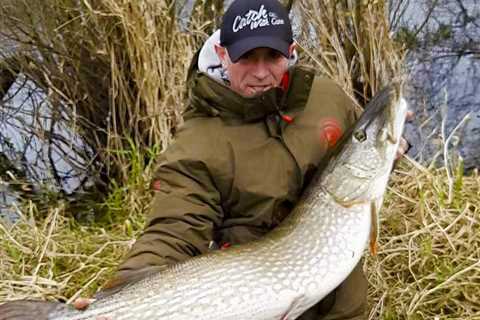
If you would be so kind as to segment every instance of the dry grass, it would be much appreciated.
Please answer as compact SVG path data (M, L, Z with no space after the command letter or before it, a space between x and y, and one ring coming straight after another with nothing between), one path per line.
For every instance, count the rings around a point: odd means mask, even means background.
M78 132L95 153L94 166L88 170L99 171L102 182L107 184L113 180L123 183L128 179L125 168L129 161L123 155L112 151L128 148L130 138L140 150L157 143L164 148L169 144L172 130L180 122L185 96L184 84L190 60L202 40L217 26L223 9L221 0L203 0L197 2L187 33L181 31L175 19L175 1L141 0L137 1L119 0L45 0L41 1L5 0L0 7L0 39L8 39L9 44L18 48L19 55L7 60L11 70L20 71L42 88L53 109L53 122L68 117L73 132ZM318 1L294 0L294 9L301 18L304 31L298 40L306 58L305 62L336 81L353 97L357 98L362 105L393 78L402 77L401 66L402 54L391 40L383 1Z
M19 208L13 208L21 218L13 225L0 223L0 301L25 298L52 299L71 301L79 296L90 296L110 277L141 231L144 223L144 213L148 211L148 207L151 197L149 190L150 178L155 167L154 160L144 164L140 150L124 153L129 159L131 164L128 168L129 179L125 185L115 187L103 203L95 205L97 209L106 212L99 218L80 222L75 218L83 214L77 210L92 209L84 206L74 206L70 203L56 200L47 210L43 202L40 207L29 201ZM148 149L154 159L158 154L160 147Z
M382 216L383 223L378 256L368 257L366 263L370 285L370 299L372 304L371 319L452 319L480 319L480 229L480 178L476 171L470 176L465 176L458 170L453 181L453 196L449 202L449 186L446 169L428 169L414 162L404 162L396 171L387 196Z
M107 279L112 273L115 266L128 249L132 238L127 231L127 222L115 228L105 229L98 226L81 226L71 218L66 218L62 207L52 209L48 217L41 220L35 218L35 208L29 205L30 212L22 217L15 225L10 227L0 225L0 241L2 245L0 249L0 301L15 299L58 299L66 301L79 295L90 295L98 288L98 284Z
M370 285L369 297L371 306L370 319L460 319L480 319L480 298L478 288L480 280L480 178L476 172L470 176L455 175L452 201L448 203L449 186L446 177L445 169L428 169L414 162L403 161L393 175L382 213L382 223L379 252L375 257L366 255L366 268ZM14 226L0 228L0 301L23 298L60 299L68 302L79 295L86 296L93 294L112 273L142 228L144 207L138 206L133 212L122 209L130 200L110 206L115 214L111 221L100 223L80 224L63 213L64 208L59 204L45 219L35 219L35 206L27 205L22 211L22 219ZM145 184L140 182L136 189L124 190L128 194L144 193ZM148 204L148 196L143 202Z
M8 39L11 46L17 47L19 53L15 59L10 58L11 70L19 70L44 90L54 110L53 114L58 117L67 115L71 120L72 132L80 132L83 138L96 152L96 165L100 165L105 184L112 180L123 183L128 178L124 169L127 161L121 153L110 152L130 147L126 138L133 140L136 146L142 149L158 143L165 148L171 140L170 131L181 120L180 113L183 107L184 90L179 90L185 82L185 75L191 58L201 37L201 26L194 36L180 32L174 16L173 1L158 1L148 0L130 1L105 0L101 1L51 0L36 1L17 0L7 1L0 6L0 38Z
M67 204L56 202L44 210L29 202L18 209L21 219L14 226L0 226L0 301L23 298L40 298L70 300L80 295L91 295L109 277L140 231L149 200L148 181L154 164L144 167L145 158L151 159L169 143L171 129L179 120L184 97L183 87L189 61L199 43L216 24L212 17L218 16L219 1L204 1L197 5L189 34L181 33L172 18L172 1L77 0L5 1L0 9L0 21L8 27L0 29L16 42L25 54L16 61L22 71L44 89L53 105L69 114L106 166L109 177L116 181L103 207L108 214L104 220L80 224L71 217L77 213ZM451 171L447 175L444 169L428 169L411 162L404 162L393 175L382 217L383 222L378 256L365 259L370 285L371 319L480 319L479 293L480 275L479 225L480 179L476 173L467 177ZM365 102L385 83L404 74L401 69L402 54L389 37L383 1L310 1L296 0L295 5L302 13L304 21L309 21L319 47L313 48L307 32L298 41L307 58L305 62L337 81L351 95ZM148 148L152 145L158 146L149 156Z
M299 0L294 2L294 10L301 18L302 32L298 41L307 58L305 62L311 65L317 70L340 84L351 97L359 101L360 105L364 105L375 93L394 80L403 81L406 74L402 68L404 53L400 45L393 42L389 35L390 31L384 1L355 1L347 0L337 1L329 0L319 1Z

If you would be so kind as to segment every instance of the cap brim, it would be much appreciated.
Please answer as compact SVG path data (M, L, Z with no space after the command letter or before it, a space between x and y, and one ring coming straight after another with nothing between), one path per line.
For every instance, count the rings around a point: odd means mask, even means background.
M288 58L288 55L290 43L278 38L272 37L264 36L262 37L251 37L240 40L231 45L227 45L227 50L231 61L235 63L239 60L241 56L251 50L256 48L263 47L270 48L278 51L286 57Z

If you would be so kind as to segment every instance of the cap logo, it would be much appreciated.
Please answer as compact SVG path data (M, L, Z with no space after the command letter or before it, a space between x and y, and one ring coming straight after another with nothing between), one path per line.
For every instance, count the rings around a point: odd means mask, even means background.
M249 10L244 16L236 16L234 20L232 28L234 33L239 31L248 26L249 26L251 30L272 25L278 25L285 24L284 20L278 18L277 14L273 12L269 12L265 9L264 5L261 5L258 11L253 10Z

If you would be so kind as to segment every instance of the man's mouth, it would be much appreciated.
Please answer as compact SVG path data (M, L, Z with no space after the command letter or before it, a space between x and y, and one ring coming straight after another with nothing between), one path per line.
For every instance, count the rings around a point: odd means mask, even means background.
M249 85L250 90L254 91L255 93L262 92L266 91L271 88L271 85Z

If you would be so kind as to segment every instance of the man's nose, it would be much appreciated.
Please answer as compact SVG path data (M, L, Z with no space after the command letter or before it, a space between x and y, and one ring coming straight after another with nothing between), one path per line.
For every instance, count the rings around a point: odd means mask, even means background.
M262 80L269 76L269 70L268 65L264 59L258 59L255 64L253 74L257 79Z

